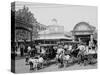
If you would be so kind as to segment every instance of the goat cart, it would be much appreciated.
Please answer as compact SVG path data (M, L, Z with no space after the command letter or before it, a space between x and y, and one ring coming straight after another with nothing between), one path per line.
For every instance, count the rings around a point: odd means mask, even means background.
M85 66L91 64L92 65L97 63L97 52L92 50L87 52L86 52L83 54L79 54L78 57L78 64L83 64Z

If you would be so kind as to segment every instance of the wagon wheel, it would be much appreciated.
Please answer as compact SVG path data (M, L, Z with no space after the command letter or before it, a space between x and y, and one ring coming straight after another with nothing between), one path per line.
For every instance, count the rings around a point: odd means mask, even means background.
M84 66L88 65L89 63L89 61L88 60L84 60Z
M95 58L94 59L93 55L89 55L90 64L95 63L97 62Z
M61 64L57 67L59 68L63 68L64 66L64 64Z
M92 55L88 55L88 62L91 63L92 62L93 56Z
M82 60L80 59L82 59L82 55L80 53L77 57L77 61L79 65Z

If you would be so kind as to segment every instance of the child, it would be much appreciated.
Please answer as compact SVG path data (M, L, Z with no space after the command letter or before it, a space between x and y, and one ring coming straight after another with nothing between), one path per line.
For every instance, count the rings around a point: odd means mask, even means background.
M29 60L30 70L33 70L33 60L32 62L33 58L30 58Z
M27 66L29 63L29 55L26 55L26 60L25 61Z

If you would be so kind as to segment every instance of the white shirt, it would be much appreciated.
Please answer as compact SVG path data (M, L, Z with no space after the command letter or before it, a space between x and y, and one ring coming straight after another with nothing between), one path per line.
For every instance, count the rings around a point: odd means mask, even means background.
M45 52L45 50L43 49L41 49L41 53L44 54Z
M68 50L70 51L72 48L71 44L70 46L69 44Z
M65 49L60 48L58 48L57 53L58 54L65 51L63 50Z
M31 49L30 45L29 47L28 45L28 51L32 50Z
M29 61L30 62L34 63L33 64L33 68L37 67L38 61L38 59L34 59L30 58Z
M68 55L63 56L65 57L65 60L69 60L70 56Z
M64 48L67 49L68 49L68 45L65 45Z
M80 45L79 47L78 45L78 49L83 50L85 50L85 46L84 45Z
M44 59L41 57L37 60L39 60L39 63L43 63Z

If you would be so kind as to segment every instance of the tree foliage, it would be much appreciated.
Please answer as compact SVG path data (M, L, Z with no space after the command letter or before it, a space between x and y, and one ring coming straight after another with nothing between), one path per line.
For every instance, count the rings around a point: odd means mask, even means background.
M25 23L30 25L31 24L32 25L35 21L36 23L36 20L34 16L29 10L29 8L24 6L23 9L18 9L20 10L16 11L15 15L15 19L18 20L19 20Z
M35 19L33 12L32 14L30 10L29 12L29 8L24 6L23 8L16 11L15 14L15 20L18 21L25 23L24 24L24 26L28 26L32 28L32 35L33 33L32 37L35 38L39 37L38 36L38 31L43 30L45 28L43 27L42 26L38 21L37 23L36 17Z

